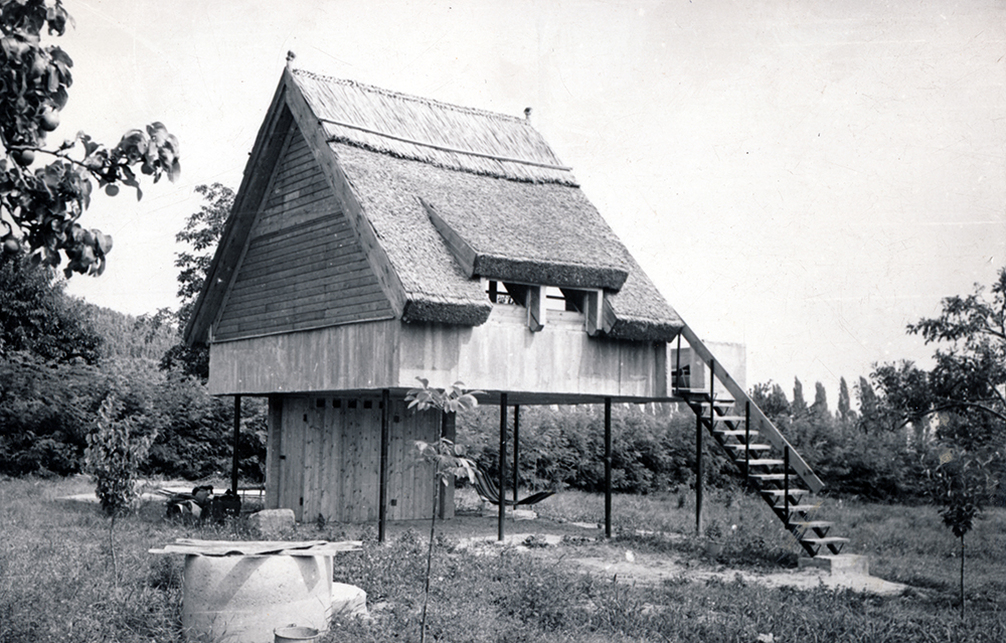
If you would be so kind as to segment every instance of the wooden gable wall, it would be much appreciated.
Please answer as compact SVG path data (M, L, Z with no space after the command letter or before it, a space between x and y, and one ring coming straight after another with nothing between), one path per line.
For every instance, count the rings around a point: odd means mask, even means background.
M294 126L289 131L239 267L214 328L214 342L337 325L352 322L394 318L393 311L367 261L334 193L320 169L298 128Z

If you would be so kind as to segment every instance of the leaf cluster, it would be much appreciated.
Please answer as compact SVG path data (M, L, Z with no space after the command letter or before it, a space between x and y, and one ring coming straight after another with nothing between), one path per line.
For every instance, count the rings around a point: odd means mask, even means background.
M155 438L153 434L139 435L134 417L124 414L123 403L113 392L101 404L96 430L87 436L87 447L85 451L85 469L92 477L96 485L96 494L104 511L113 516L130 509L137 496L136 483L137 474Z
M465 392L463 383L459 381L443 389L431 388L427 379L416 377L422 386L408 390L405 400L409 403L408 408L415 408L421 411L431 408L437 408L446 413L454 413L474 409L479 405L475 394L482 394L482 391L475 391Z
M0 0L0 141L5 157L0 159L0 241L4 253L17 253L26 246L36 262L55 267L62 263L61 253L69 261L64 271L68 278L74 273L100 275L105 267L105 257L112 248L112 238L96 230L87 230L77 222L90 203L94 180L110 197L119 193L120 184L135 188L138 199L142 197L137 171L157 181L165 175L173 182L180 172L178 139L157 121L144 128L129 130L114 147L106 147L81 132L55 149L44 148L46 135L59 127L59 113L67 103L73 62L69 55L57 46L42 44L41 32L46 26L50 35L62 35L70 18L59 0ZM38 152L54 158L46 166L32 169Z

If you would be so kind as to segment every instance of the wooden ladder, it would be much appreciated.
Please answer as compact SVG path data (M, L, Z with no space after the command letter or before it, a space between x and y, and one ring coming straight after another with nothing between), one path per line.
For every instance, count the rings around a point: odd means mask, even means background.
M687 326L681 333L695 353L707 366L711 375L709 389L695 389L677 385L684 382L674 381L674 395L684 400L738 468L750 487L755 489L809 556L814 557L826 550L837 555L849 539L827 535L834 523L819 519L820 502L812 503L811 496L820 492L824 485L799 454ZM717 380L725 391L716 391Z

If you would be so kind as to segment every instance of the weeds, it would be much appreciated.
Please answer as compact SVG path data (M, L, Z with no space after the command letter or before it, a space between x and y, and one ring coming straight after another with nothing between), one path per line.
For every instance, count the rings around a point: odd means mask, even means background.
M445 546L432 563L428 638L455 643L538 641L545 643L625 643L643 641L734 641L746 643L771 634L774 641L951 642L991 643L1006 640L1006 588L1003 553L1006 542L1006 511L994 510L975 526L974 576L969 576L967 620L961 620L957 609L955 540L944 531L933 508L847 504L829 509L850 536L857 550L870 554L873 571L886 579L912 583L919 589L896 597L879 597L850 591L774 589L738 579L705 583L679 577L646 588L581 573L561 559L562 554L603 545L569 538L555 549L492 548L486 553ZM112 641L181 643L182 560L150 555L146 551L182 536L214 539L250 536L237 524L214 527L185 526L165 521L159 503L122 518L117 528L121 582L116 589L107 554L107 527L98 506L56 501L54 497L91 489L87 480L48 481L0 480L0 520L5 532L0 544L0 642ZM427 543L424 533L408 530L380 545L372 528L363 535L364 549L337 556L334 578L367 590L372 621L342 620L333 624L328 640L352 642L418 641ZM692 516L676 507L682 497L671 493L656 499L615 499L621 527L617 542L637 550L699 557ZM785 540L747 495L735 495L729 507L713 494L709 513L724 525L743 525L728 539L721 563L770 566L769 558L786 549ZM596 500L586 494L567 499L565 493L542 503L542 513L562 511L596 523L588 505ZM352 527L326 522L319 537L341 538ZM315 538L319 527L312 521L297 532Z

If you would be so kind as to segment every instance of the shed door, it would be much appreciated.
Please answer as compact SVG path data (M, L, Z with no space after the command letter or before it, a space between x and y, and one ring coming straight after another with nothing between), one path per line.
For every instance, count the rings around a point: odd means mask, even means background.
M279 506L293 509L297 521L301 521L303 516L303 492L305 451L304 446L310 415L309 400L302 398L286 398L283 407L279 462Z

